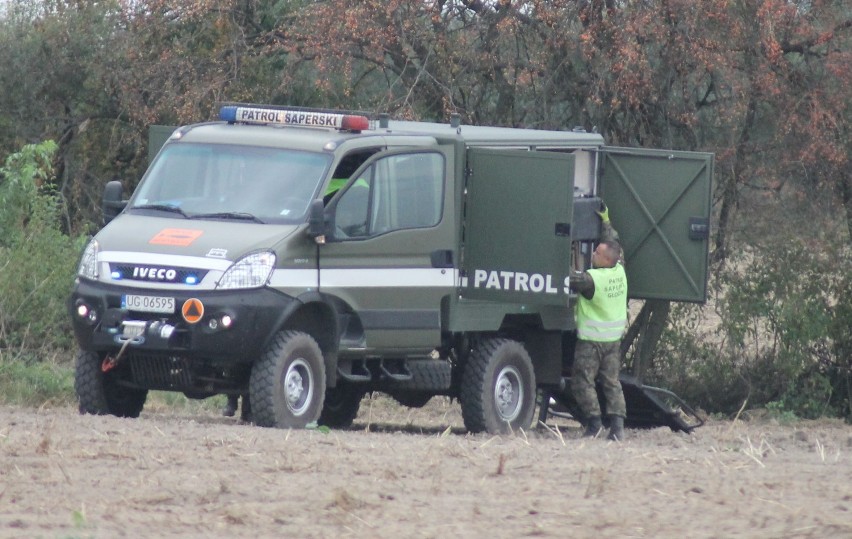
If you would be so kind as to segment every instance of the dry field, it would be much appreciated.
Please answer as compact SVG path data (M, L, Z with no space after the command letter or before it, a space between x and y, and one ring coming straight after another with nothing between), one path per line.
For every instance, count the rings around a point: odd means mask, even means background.
M505 437L465 434L457 404L437 398L423 409L409 410L379 396L363 401L361 414L352 429L284 431L258 428L206 411L149 410L136 420L78 415L72 408L42 409L0 408L0 537L54 538L175 537L373 537L390 538L647 537L852 538L852 426L826 421L780 425L767 419L710 422L689 435L663 429L629 430L625 443L581 439L578 425L568 420L554 420L549 427Z

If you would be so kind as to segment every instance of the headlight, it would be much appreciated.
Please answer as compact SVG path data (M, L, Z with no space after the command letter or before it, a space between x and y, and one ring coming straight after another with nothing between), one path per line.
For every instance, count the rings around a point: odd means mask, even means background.
M217 289L231 289L254 288L264 286L268 281L276 261L276 255L271 252L259 252L247 255L233 263L225 272L220 279L217 285Z
M78 268L78 276L94 280L98 279L97 257L99 249L98 243L94 238L88 243L83 252Z

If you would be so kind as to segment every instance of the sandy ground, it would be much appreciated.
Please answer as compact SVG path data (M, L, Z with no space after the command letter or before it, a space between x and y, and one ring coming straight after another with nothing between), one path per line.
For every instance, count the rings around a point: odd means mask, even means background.
M578 425L569 420L552 419L549 428L503 437L465 433L457 404L438 398L419 411L400 407L383 396L365 400L355 426L349 430L267 430L201 410L179 412L153 409L135 420L78 415L72 408L44 409L0 408L0 537L85 537L370 537L393 538L422 537L651 537L852 538L852 427L833 421L781 425L766 419L710 422L689 435L664 429L629 430L625 443L581 439Z

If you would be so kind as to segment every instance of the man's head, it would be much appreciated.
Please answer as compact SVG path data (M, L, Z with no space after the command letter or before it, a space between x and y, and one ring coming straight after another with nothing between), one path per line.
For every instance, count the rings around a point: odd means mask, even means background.
M592 266L596 268L607 268L614 267L621 257L621 246L615 241L606 240L599 243L592 254Z

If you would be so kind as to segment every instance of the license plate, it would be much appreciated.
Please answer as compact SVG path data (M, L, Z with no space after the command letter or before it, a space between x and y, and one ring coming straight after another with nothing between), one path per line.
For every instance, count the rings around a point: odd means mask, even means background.
M175 309L175 299L172 297L152 296L130 295L124 295L122 298L122 308L128 310L140 312L163 313L174 313Z

